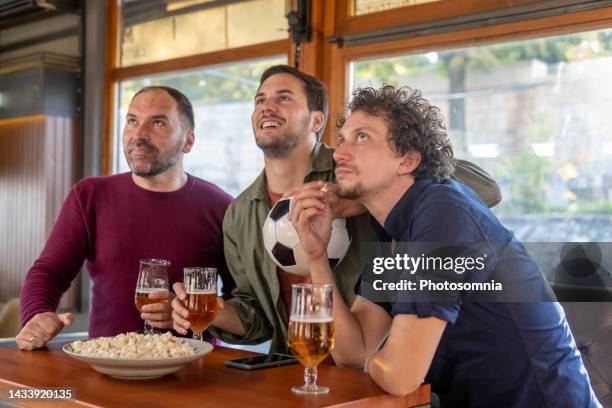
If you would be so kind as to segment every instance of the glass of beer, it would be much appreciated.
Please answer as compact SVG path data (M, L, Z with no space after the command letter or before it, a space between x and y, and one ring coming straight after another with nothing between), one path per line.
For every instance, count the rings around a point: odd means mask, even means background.
M200 267L186 267L184 270L184 286L187 296L185 302L185 306L189 311L189 315L187 319L190 323L194 339L202 341L203 332L207 329L216 316L217 312L217 270L214 268Z
M290 349L305 368L305 385L292 387L292 391L299 394L323 394L329 392L329 388L317 385L317 367L329 354L334 346L334 326L332 314L332 302L333 286L329 284L292 284L292 303L288 333L288 344Z
M169 292L169 281L168 274L171 262L163 259L141 259L140 266L135 295L135 306L141 314L143 305L158 303L169 303L170 300L168 296L162 299L150 299L149 295L154 292ZM147 319L144 323L144 333L148 334L152 334L156 332Z

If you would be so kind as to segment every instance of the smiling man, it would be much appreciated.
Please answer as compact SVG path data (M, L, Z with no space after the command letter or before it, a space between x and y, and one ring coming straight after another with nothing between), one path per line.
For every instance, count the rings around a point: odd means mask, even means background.
M171 87L152 86L140 90L133 98L128 109L122 141L125 156L132 172L112 176L87 178L77 183L68 196L43 251L30 270L21 291L21 315L23 328L17 337L17 344L21 349L30 350L41 347L72 322L72 314L56 314L59 301L85 261L93 282L89 329L90 337L107 336L143 329L142 319L148 319L155 328L172 328L171 309L168 302L145 305L143 315L139 314L133 302L140 259L159 258L171 261L170 282L182 281L182 267L198 265L217 267L228 292L234 286L223 258L222 218L232 198L216 186L187 174L183 168L183 156L190 152L195 140L193 107L187 97Z
M244 344L255 344L271 339L271 352L289 353L286 336L291 298L291 284L310 281L308 277L293 275L277 267L265 251L263 243L262 227L270 209L284 194L295 190L305 183L335 182L333 149L319 141L328 117L328 100L326 86L318 79L287 65L269 67L262 75L259 87L254 98L254 108L251 119L256 144L263 151L265 166L261 174L229 207L223 225L225 254L229 269L237 285L232 297L218 314L209 331L226 342ZM358 279L360 254L365 251L364 244L372 239L368 216L363 214L346 219L352 240L348 253L333 271L341 296L350 305L355 297L354 286ZM484 171L467 162L460 162L455 176L467 183L492 205L500 201L498 186ZM181 283L174 285L177 296L173 303L176 330L185 334L190 325L185 319L188 312L179 300L185 296ZM352 205L346 201L336 200L333 207L336 216L345 216L364 212L363 207Z
M394 253L399 248L418 248L411 255L421 255L421 248L438 242L437 255L441 248L503 248L492 256L482 272L461 274L464 283L480 282L499 276L539 297L484 302L463 291L447 291L442 298L429 292L418 298L401 293L390 302L382 302L367 292L351 305L344 302L338 291L334 289L335 348L332 354L337 363L366 369L377 383L390 394L403 395L412 392L425 380L439 396L443 407L600 407L591 387L579 353L560 305L546 297L544 277L523 247L474 193L452 179L453 153L439 110L423 99L418 91L387 86L380 89L367 88L355 90L349 106L351 112L341 129L335 156L339 196L359 200L371 214L378 241L388 242ZM296 195L291 217L308 258L312 279L315 283L336 283L325 256L333 215L324 194L314 189L305 189ZM455 270L436 276L456 279ZM430 272L420 268L425 277Z

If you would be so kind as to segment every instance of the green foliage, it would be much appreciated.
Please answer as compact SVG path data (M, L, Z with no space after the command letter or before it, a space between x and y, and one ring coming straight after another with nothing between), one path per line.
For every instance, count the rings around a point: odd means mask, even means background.
M612 30L608 30L606 31L599 31L597 34L597 39L602 48L602 52L608 54L612 52Z
M530 142L535 143L549 142L553 140L555 136L560 133L560 129L559 120L554 111L548 106L544 106L541 110L530 115L530 120L527 129L528 138Z
M437 69L435 64L433 65L426 55L408 55L402 56L356 62L354 68L354 76L356 80L363 81L372 81L372 86L381 86L382 84L403 85L410 85L414 86L414 84L405 84L402 78L410 76L420 72Z
M602 214L612 214L612 201L604 201L602 202L596 202L578 203L575 208L575 212L579 213Z
M184 72L158 75L147 79L138 79L121 82L122 96L122 106L126 106L135 92L147 85L163 85L175 88L186 94L193 102L216 103L228 102L251 101L255 94L258 87L258 81L260 76L266 68L272 65L286 63L285 57L272 60L268 59L264 60Z
M549 188L548 181L554 170L553 162L551 159L537 156L531 148L519 154L502 159L499 165L494 169L494 173L499 180L507 180L510 186L509 193L504 198L500 208L500 212L546 212L548 209L546 203L546 192Z
M410 76L420 72L439 72L441 77L448 77L448 69L454 67L458 64L467 64L473 69L489 72L499 65L509 65L524 60L537 60L552 65L560 62L607 56L612 52L612 30L605 30L536 39L528 41L502 43L484 47L473 47L427 54L401 56L357 62L355 66L355 78L360 81L372 80L374 86L385 84L403 85Z

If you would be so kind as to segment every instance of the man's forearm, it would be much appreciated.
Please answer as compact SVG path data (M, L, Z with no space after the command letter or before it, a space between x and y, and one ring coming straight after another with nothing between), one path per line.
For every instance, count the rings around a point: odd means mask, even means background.
M246 334L246 330L239 317L233 305L229 302L225 302L223 308L219 310L218 314L211 324L215 326L224 331L229 332L238 336L243 336Z
M353 368L362 368L367 356L366 349L364 345L364 337L359 322L347 306L337 288L336 283L327 259L323 258L320 260L309 263L312 283L327 284L333 284L333 311L335 339L335 344L332 355L337 364Z
M54 279L52 275L38 265L40 261L36 261L34 265L27 275L20 292L20 315L22 326L26 324L31 318L40 313L49 312L55 312L61 296L65 292L65 288L60 286L58 279Z
M373 354L366 362L365 370L367 370L373 380L385 391L393 395L402 396L409 394L416 390L421 383L417 380L411 379L411 376L406 373L411 374L406 367L398 367L397 362L398 358L390 353L386 349L381 349Z
M428 371L442 335L446 326L446 321L435 317L420 318L415 315L395 315L386 344L368 360L366 368L375 382L388 393L396 395L405 395L416 390L423 381Z

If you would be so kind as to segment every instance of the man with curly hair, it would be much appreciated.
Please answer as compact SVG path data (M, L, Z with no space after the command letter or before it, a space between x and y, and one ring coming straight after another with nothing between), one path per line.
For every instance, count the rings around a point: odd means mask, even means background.
M335 348L331 353L338 364L365 369L382 388L391 394L404 395L414 391L424 381L431 383L443 407L599 407L563 312L558 303L534 296L528 301L484 301L468 292L448 290L442 294L422 293L421 297L399 293L388 303L375 298L367 285L358 285L360 294L349 309L338 294L325 254L330 235L331 214L325 193L314 189L305 189L296 195L291 217L308 258L313 283L334 283ZM460 278L461 283L483 282L499 276L527 291L545 294L546 283L537 266L514 236L473 192L450 178L453 167L453 151L438 108L430 105L416 90L386 86L379 90L368 88L356 90L349 105L350 115L341 125L338 147L334 154L340 196L360 201L369 210L379 241L390 241L392 250L442 242L449 248L461 248L462 244L490 249L500 245L504 252L494 252L479 274L451 270L445 275L448 280ZM432 276L422 267L416 267L417 276Z

